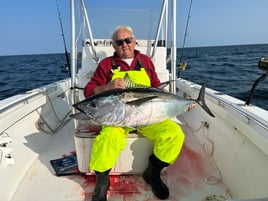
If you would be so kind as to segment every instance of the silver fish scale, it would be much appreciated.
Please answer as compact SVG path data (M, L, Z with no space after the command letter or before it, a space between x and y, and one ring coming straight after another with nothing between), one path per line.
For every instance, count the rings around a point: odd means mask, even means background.
M182 113L185 109L187 107L193 102L191 101L184 101L184 102L176 100L177 99L166 100L162 98L157 98L142 104L138 106L128 106L130 105L125 106L125 117L123 123L122 121L122 126L132 127L136 127L135 128L160 122L167 119L178 115Z
M183 98L176 95L152 88L138 89L112 90L86 99L74 105L74 107L84 113L94 123L101 125L129 127L139 127L163 121L164 120L178 116L187 110L188 107L194 103L198 103L211 117L216 117L210 110L205 103L205 88L206 84L205 82L200 90L198 99ZM83 118L80 114L79 118Z
M118 95L112 95L104 97L100 97L93 100L95 104L92 104L90 100L82 109L88 113L97 124L115 126L131 127L135 128L159 122L178 115L182 113L193 101L185 99L179 99L172 95L166 95L163 93L149 93L125 92ZM143 103L133 104L130 102L147 97L156 97L152 99L144 102Z

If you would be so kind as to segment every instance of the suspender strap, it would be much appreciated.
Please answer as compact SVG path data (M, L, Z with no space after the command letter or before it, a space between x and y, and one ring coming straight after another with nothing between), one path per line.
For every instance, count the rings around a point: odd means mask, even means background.
M140 57L138 55L137 60L138 58L137 64L135 68L135 70L141 71L140 70L141 68L145 68L143 66L143 64Z
M111 58L112 69L114 70L119 68L120 67L116 62L114 56L109 57Z

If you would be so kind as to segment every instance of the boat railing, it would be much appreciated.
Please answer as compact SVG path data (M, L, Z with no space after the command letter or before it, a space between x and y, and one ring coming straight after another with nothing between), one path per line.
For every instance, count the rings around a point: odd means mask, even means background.
M254 83L251 90L249 95L247 99L245 104L248 105L249 105L252 99L257 86L259 83L268 77L268 59L266 58L261 58L258 63L258 67L266 72L258 78Z
M17 95L0 101L0 116L2 128L0 131L0 135L5 132L8 128L12 127L14 124L34 111L36 111L44 105L49 104L51 109L54 114L55 118L60 125L66 119L66 115L69 111L64 112L59 116L54 108L53 104L54 100L59 99L59 100L68 101L63 98L68 99L66 90L70 90L70 79L66 79L61 81L28 91L22 94ZM70 105L70 102L65 104ZM68 107L71 108L71 106Z

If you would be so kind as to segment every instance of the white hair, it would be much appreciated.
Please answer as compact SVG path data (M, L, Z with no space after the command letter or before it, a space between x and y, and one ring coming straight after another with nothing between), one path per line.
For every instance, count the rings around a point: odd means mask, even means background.
M111 38L112 40L113 41L114 41L116 33L120 30L123 29L127 30L131 33L132 37L135 37L133 31L132 27L128 26L120 25L121 26L117 26L114 31Z

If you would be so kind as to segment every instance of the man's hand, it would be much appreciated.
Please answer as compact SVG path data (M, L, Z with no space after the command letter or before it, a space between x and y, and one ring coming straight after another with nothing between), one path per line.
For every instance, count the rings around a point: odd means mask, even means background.
M107 86L108 90L115 89L125 89L126 87L124 79L120 78L118 78L108 83Z
M120 78L118 78L104 85L95 87L94 92L94 94L98 94L103 92L106 91L114 89L125 89L126 87L124 79Z

